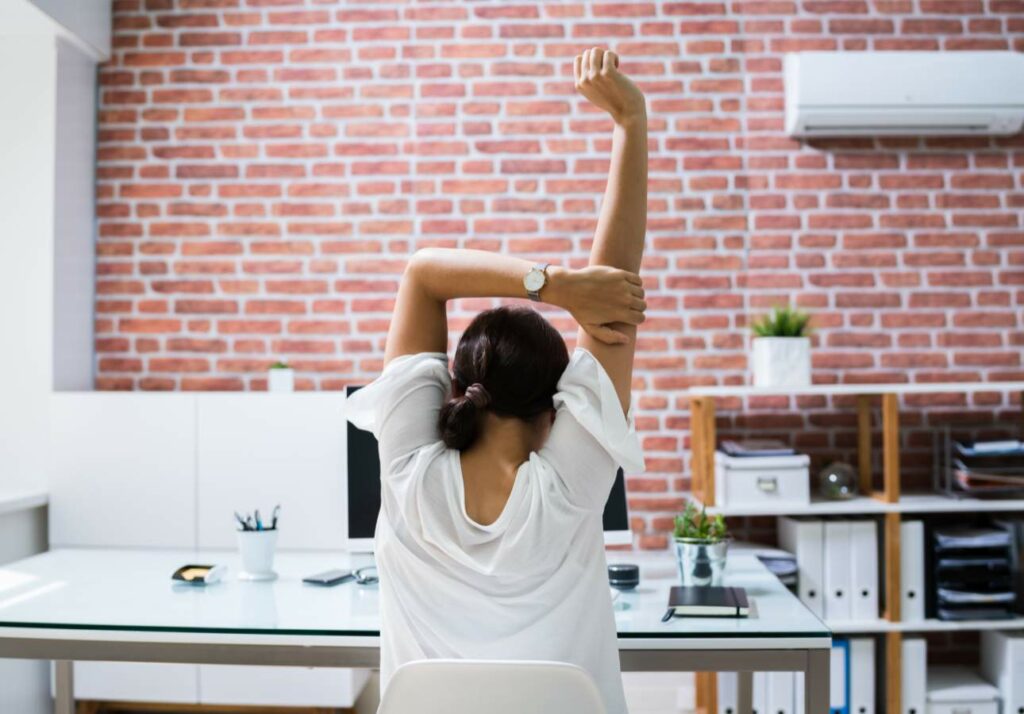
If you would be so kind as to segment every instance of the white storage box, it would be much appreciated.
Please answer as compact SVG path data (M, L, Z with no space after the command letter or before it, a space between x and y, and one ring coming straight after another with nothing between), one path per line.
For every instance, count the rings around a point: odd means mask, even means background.
M994 686L984 681L979 675L969 668L956 666L929 668L927 680L927 714L999 714L999 692Z
M789 506L806 505L810 504L809 457L803 454L757 457L734 457L721 452L715 452L715 492L716 504L721 507L752 506L763 507L767 510L779 506Z

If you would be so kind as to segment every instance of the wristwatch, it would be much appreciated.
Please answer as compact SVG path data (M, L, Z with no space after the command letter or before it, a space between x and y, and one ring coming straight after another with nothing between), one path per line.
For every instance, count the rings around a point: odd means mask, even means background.
M530 271L524 276L523 283L529 297L532 301L540 301L540 291L546 283L547 279L546 271L550 264L548 263L538 263L532 267Z

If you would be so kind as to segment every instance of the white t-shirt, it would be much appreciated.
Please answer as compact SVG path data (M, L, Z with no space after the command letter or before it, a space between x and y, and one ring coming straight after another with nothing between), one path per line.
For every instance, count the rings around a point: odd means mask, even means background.
M564 661L581 666L591 674L601 692L609 714L626 714L614 619L608 583L602 529L603 508L620 464L631 474L643 471L643 455L636 434L622 410L610 377L590 352L577 348L559 382L554 401L557 411L548 442L520 466L505 508L494 524L478 524L466 514L459 451L447 449L439 437L438 414L451 389L446 355L437 352L408 355L391 360L378 379L348 399L347 419L376 436L380 448L382 503L375 536L375 553L381 579L381 683L384 688L397 666L417 659L448 658Z

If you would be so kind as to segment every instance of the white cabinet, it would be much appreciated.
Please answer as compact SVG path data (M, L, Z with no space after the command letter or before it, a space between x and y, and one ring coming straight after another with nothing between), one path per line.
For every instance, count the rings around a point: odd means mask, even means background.
M198 669L197 665L179 664L120 662L76 662L74 666L74 686L76 698L89 700L165 702L179 704L199 704Z
M55 393L51 398L51 454L49 532L51 547L73 546L194 547L196 527L195 495L196 401L192 394L129 394L99 393Z
M276 503L282 505L278 549L298 550L338 549L344 546L346 529L345 496L345 438L344 393L335 392L287 394L198 394L198 543L200 548L236 548L233 511L244 512L259 508L265 521Z
M199 665L199 690L201 703L212 705L265 705L320 707L352 707L369 676L369 670L359 670L292 667L259 667L224 665Z

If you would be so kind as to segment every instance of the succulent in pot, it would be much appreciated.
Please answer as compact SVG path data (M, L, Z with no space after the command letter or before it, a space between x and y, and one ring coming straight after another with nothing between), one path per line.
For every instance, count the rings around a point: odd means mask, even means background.
M268 368L268 391L273 392L290 392L294 391L294 370L286 363L282 361L276 361Z
M752 325L754 334L752 359L754 387L801 387L811 385L811 369L809 327L810 315L797 309L786 306L775 308Z
M675 517L674 540L681 582L685 586L708 586L721 585L727 558L728 546L731 540L724 518L720 515L709 517L704 507L698 510L696 505L691 501L686 504L683 512Z

